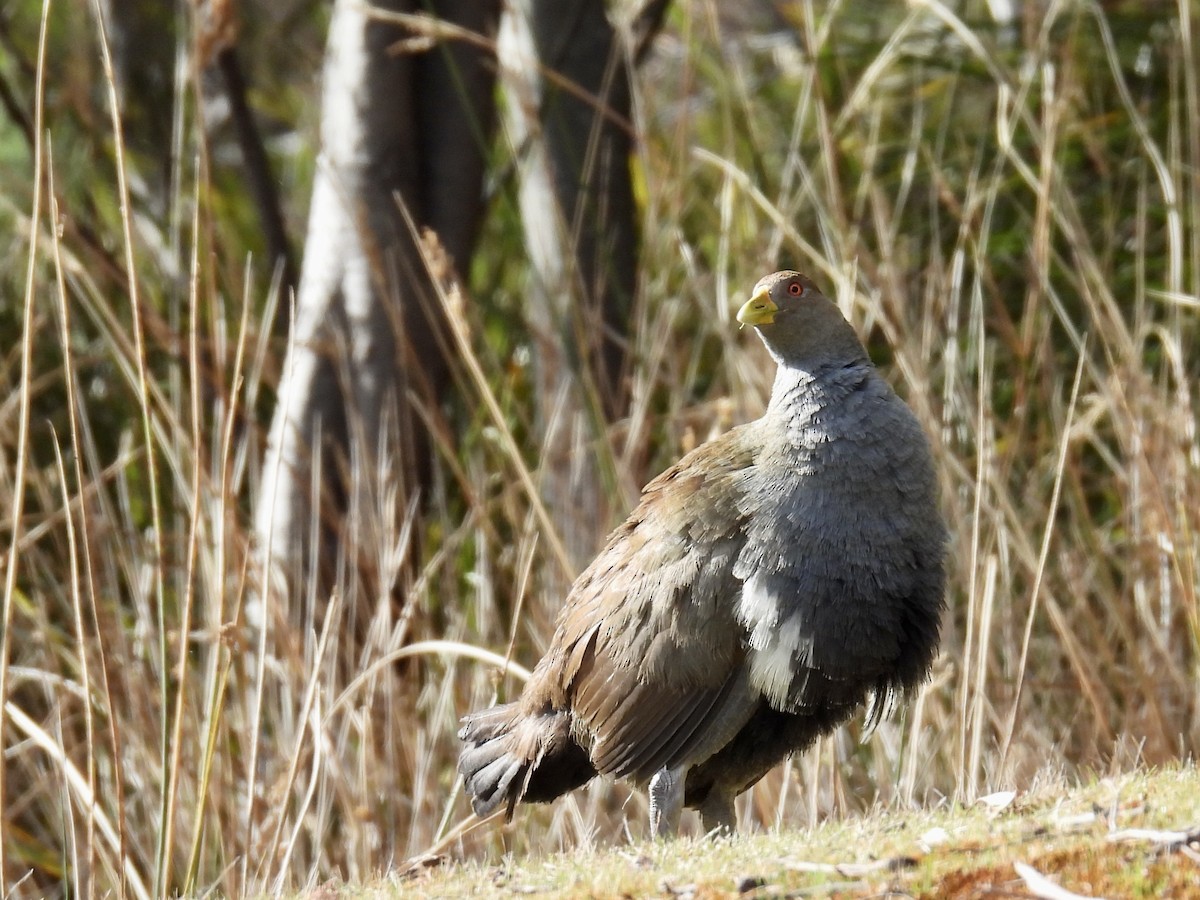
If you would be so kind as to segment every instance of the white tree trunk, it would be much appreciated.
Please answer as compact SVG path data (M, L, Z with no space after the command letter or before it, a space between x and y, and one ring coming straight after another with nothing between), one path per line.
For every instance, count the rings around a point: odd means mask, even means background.
M403 206L417 227L432 227L459 266L468 263L482 209L481 182L492 126L492 74L481 50L464 45L439 45L417 53L389 53L389 47L412 35L394 23L370 18L368 6L356 0L337 0L331 21L322 95L321 150L313 191L293 329L270 435L256 511L256 533L272 581L281 586L318 582L326 591L340 559L376 594L396 590L395 541L406 507L430 476L428 441L410 403L413 397L436 411L447 378L448 360L441 315ZM445 16L486 34L496 19L495 3L449 0L440 5ZM413 2L393 0L375 5L385 11L412 12Z

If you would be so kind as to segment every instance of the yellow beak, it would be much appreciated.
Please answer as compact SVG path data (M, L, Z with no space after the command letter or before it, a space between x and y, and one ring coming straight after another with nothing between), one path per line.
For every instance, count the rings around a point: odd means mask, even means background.
M774 314L779 310L766 291L761 291L753 296L739 310L736 317L741 324L755 326L774 323Z

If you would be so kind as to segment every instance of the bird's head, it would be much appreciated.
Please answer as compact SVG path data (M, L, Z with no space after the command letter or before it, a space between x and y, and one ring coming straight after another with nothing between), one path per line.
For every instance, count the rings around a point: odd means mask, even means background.
M786 314L798 305L815 297L825 299L813 281L803 274L793 271L780 271L760 279L753 289L751 298L742 306L737 314L738 321L744 325L758 326L774 324L776 316L782 312Z
M832 361L842 362L865 357L865 353L859 340L835 304L825 296L810 278L798 272L786 270L766 276L757 282L750 298L738 311L737 319L741 324L755 327L771 354L781 365L806 366L817 362Z

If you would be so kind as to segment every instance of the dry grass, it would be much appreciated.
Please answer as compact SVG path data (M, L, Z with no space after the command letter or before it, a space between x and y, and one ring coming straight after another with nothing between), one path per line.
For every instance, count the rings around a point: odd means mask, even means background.
M1200 57L1186 1L1135 14L1059 2L1010 32L926 0L863 22L842 6L796 3L765 23L729 21L715 2L680 2L638 87L645 244L631 415L602 436L579 435L579 459L611 454L619 478L594 519L614 523L635 487L697 439L761 412L771 374L759 346L729 323L737 298L761 273L785 264L808 270L836 296L935 439L954 547L943 653L927 691L863 743L852 726L770 775L739 802L747 828L812 825L882 804L895 809L1026 786L1050 759L1069 773L1190 757L1200 744L1196 691L1200 501L1195 352L1200 291ZM550 807L521 812L517 829L456 831L467 810L453 778L457 716L517 687L517 678L495 676L497 657L531 664L549 635L563 577L555 542L530 502L540 471L519 249L511 246L513 201L501 190L472 281L471 365L428 511L378 536L379 571L394 571L414 528L427 551L406 607L347 591L247 624L249 503L261 458L260 389L278 371L267 288L250 264L195 113L184 113L169 215L154 216L138 185L148 161L122 152L106 92L80 97L47 65L45 95L76 104L37 121L32 181L0 180L4 288L19 301L0 311L0 568L4 569L2 701L4 878L13 895L195 892L258 893L366 878L438 844L472 859L546 848L589 851L643 834L644 800L622 785L598 785ZM99 44L55 7L48 33L57 47L72 34L89 69L101 73ZM100 158L80 171L85 141ZM190 111L198 85L179 85ZM0 153L14 153L4 120ZM71 128L84 109L92 132Z

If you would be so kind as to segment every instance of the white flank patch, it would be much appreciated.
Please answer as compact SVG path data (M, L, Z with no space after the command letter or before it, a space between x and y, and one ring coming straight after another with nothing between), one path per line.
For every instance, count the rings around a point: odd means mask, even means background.
M787 709L788 697L798 660L811 655L811 638L801 634L802 623L799 617L794 615L781 624L781 602L765 585L765 580L756 575L745 580L738 608L738 617L749 632L749 644L750 684L762 694L775 709Z
M762 647L759 641L760 635L764 637L770 634L779 622L779 608L777 600L768 589L763 578L755 574L744 580L737 611L737 617L751 633L750 643L752 647Z

